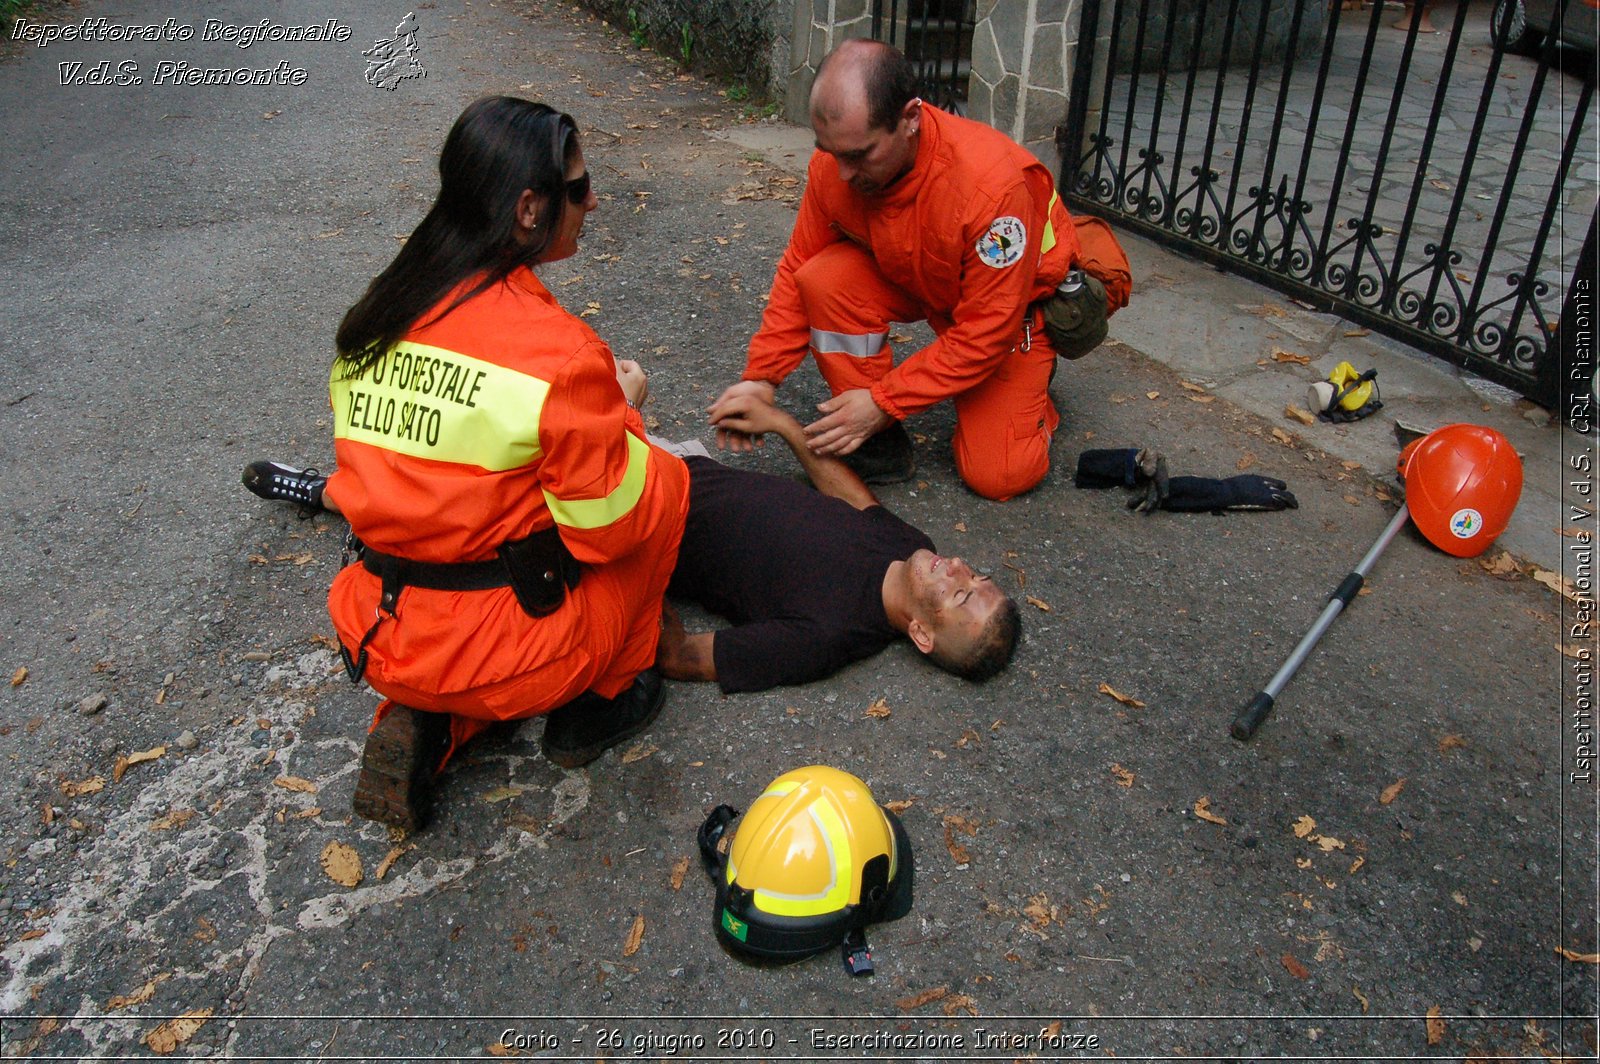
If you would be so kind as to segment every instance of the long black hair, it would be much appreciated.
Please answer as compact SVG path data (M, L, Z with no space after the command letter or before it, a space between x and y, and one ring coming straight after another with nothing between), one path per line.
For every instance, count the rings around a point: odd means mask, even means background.
M481 280L433 317L435 321L465 301L501 281L517 268L538 262L555 236L556 224L565 208L565 167L578 146L574 119L543 104L502 96L481 99L468 106L451 128L439 157L440 189L437 199L390 265L372 281L365 294L344 316L335 338L340 362L348 376L359 375L406 335L425 314L463 281L481 272ZM517 240L515 207L524 189L530 189L542 198L538 223L526 243Z

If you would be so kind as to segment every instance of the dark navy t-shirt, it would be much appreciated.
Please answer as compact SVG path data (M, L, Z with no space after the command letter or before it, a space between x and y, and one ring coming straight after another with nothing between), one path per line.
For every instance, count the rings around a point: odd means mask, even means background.
M712 656L721 689L730 693L809 682L828 675L852 661L875 654L900 636L887 620L882 601L882 583L889 565L933 544L927 536L878 505L862 511L791 479L730 467L708 458L690 457L690 509L669 593L688 598L735 624L715 633Z

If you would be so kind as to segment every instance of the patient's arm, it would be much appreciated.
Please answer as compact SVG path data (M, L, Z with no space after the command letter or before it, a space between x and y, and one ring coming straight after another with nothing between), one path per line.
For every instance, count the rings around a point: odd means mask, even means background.
M670 604L663 602L662 627L656 658L656 667L667 679L710 682L717 680L713 655L714 632L688 634L676 611Z
M835 458L816 454L808 445L803 428L795 418L755 393L726 394L711 409L712 424L751 436L771 432L780 436L790 448L815 487L824 494L843 500L859 510L880 504L875 495L847 465Z

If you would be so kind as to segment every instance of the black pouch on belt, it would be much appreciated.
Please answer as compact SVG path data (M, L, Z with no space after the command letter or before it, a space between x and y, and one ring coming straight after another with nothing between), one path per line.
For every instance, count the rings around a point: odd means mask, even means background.
M540 617L553 613L562 603L569 589L577 586L581 575L581 566L565 546L557 529L552 527L520 540L506 542L498 552L507 569L510 584L519 603L529 616Z

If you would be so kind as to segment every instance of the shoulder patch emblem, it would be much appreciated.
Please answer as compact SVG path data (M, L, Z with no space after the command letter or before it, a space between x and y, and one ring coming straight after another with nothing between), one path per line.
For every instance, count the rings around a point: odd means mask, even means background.
M1008 267L1020 260L1027 246L1027 238L1025 226L1020 219L1013 216L1006 216L995 219L976 245L976 250L981 260L987 265L996 269Z

